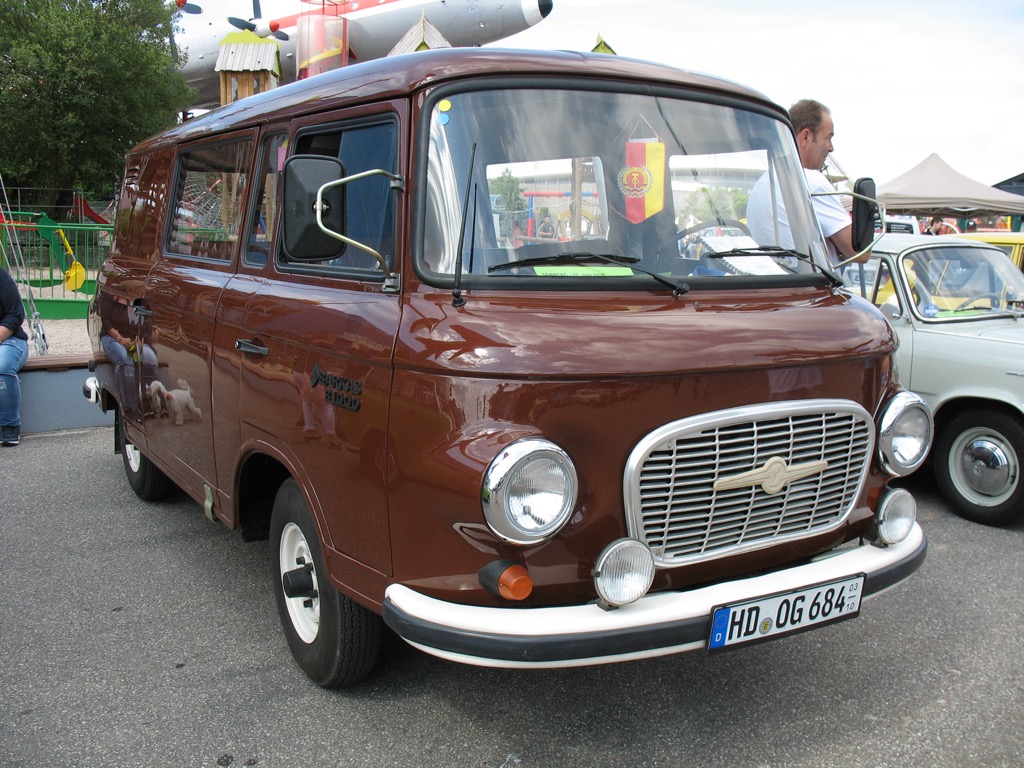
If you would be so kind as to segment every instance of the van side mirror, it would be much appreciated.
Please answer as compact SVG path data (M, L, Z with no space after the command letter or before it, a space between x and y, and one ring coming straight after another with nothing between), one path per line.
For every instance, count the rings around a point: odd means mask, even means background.
M287 160L284 167L282 236L284 253L291 260L297 262L315 262L335 259L342 255L347 247L346 243L323 231L317 222L317 197L323 187L346 176L343 164L336 158L317 155L295 155ZM326 227L336 232L345 231L345 185L336 185L324 190L321 196L320 219Z
M879 213L879 208L876 196L876 186L873 178L862 178L855 181L852 209L852 243L855 250L859 252L869 247L874 237L875 223Z

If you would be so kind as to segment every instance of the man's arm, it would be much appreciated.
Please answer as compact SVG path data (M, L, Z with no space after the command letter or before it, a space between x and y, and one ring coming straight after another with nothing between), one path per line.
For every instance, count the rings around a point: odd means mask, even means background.
M836 248L841 255L843 260L849 259L855 256L858 252L854 247L852 241L852 223L835 233L828 238ZM869 260L870 250L857 259L857 263L865 263Z
M835 248L841 260L846 260L854 257L857 253L852 241L852 224L850 216L836 195L816 195L812 194L812 205L823 233ZM814 189L823 190L832 188L820 173L816 174L821 180ZM868 259L868 253L857 261L865 263Z

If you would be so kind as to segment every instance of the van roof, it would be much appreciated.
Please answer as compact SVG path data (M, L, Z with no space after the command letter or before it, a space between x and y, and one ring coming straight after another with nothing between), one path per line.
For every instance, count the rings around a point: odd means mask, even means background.
M751 100L775 110L784 119L788 119L786 112L756 91L726 80L650 62L610 55L561 51L540 51L493 48L449 48L405 54L347 66L237 101L180 124L140 144L135 151L247 126L372 100L402 97L418 89L454 79L531 75L596 76L625 81L638 80L685 86Z

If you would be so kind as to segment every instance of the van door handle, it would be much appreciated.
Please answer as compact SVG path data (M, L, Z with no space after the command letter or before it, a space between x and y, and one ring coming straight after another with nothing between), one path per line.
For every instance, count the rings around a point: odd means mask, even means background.
M265 356L269 354L269 348L255 344L251 341L246 339L238 339L235 343L235 349L244 353Z

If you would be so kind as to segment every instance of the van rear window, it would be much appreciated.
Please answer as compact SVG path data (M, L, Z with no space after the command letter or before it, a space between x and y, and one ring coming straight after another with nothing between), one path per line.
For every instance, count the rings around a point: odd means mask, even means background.
M228 261L233 257L243 214L241 205L248 182L248 175L254 143L247 137L239 140L221 142L187 150L180 154L172 214L165 247L166 252L178 255Z

